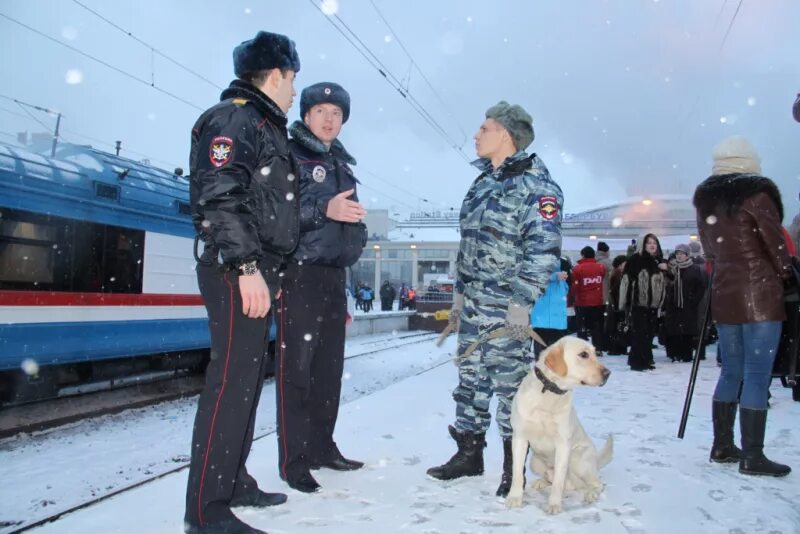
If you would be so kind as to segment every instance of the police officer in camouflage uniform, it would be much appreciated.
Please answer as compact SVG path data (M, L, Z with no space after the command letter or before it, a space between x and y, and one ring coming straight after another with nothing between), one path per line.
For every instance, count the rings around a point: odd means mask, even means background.
M442 480L482 474L485 434L490 424L489 404L493 395L498 397L497 420L504 447L503 477L496 494L506 496L510 488L512 473L510 410L513 398L522 380L530 369L530 341L527 336L531 307L546 288L552 273L559 268L563 196L560 187L552 180L546 167L536 154L529 155L525 151L534 138L531 116L520 106L501 101L486 112L486 119L474 137L479 158L474 164L481 172L468 191L460 212L461 241L457 262L457 284L450 316L458 331L459 383L453 394L456 404L456 422L448 429L459 449L447 463L427 470L429 475ZM483 342L467 357L462 356L474 341L485 340L489 333L505 327L508 335Z

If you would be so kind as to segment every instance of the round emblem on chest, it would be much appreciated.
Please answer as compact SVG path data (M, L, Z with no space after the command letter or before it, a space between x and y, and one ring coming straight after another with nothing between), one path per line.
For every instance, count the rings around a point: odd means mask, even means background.
M326 177L327 173L326 169L322 166L316 165L312 171L312 177L316 183L320 183L324 181Z

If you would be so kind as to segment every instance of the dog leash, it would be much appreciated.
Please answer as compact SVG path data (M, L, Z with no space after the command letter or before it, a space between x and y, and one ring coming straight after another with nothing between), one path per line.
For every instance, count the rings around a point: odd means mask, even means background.
M496 338L507 336L507 328L501 327L480 338L468 346L464 353L455 357L454 360L457 364L458 361L471 355L477 348L481 344ZM539 343L546 348L547 344L533 328L529 326L527 332L527 337Z

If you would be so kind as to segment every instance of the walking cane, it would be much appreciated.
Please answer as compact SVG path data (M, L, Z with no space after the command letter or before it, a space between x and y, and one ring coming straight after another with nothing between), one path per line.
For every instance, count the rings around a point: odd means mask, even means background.
M678 438L683 439L684 435L692 398L700 361L699 355L705 341L706 331L710 322L711 294L711 286L709 286L709 297L708 299L698 343L695 351L691 373L678 432ZM713 266L710 279L713 281Z

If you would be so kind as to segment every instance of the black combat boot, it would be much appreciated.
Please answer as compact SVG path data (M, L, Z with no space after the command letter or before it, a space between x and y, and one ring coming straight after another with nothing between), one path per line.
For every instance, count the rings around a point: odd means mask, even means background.
M458 432L452 425L448 427L451 437L457 442L458 450L446 464L428 469L427 474L441 480L449 480L467 476L475 476L483 474L484 469L483 454L483 449L486 445L484 433Z
M513 473L512 469L513 465L512 442L512 438L503 438L503 445L504 454L503 459L503 471L500 484L495 494L500 497L506 497L510 490L512 482Z
M774 462L766 458L763 453L764 438L766 426L767 410L746 409L740 407L740 426L742 438L742 457L739 467L739 472L744 474L780 477L788 475L791 471L791 467Z
M709 459L711 462L724 463L732 463L739 462L741 458L741 450L734 445L734 426L738 404L734 402L726 402L714 400L712 406L712 413L714 436L713 444Z

